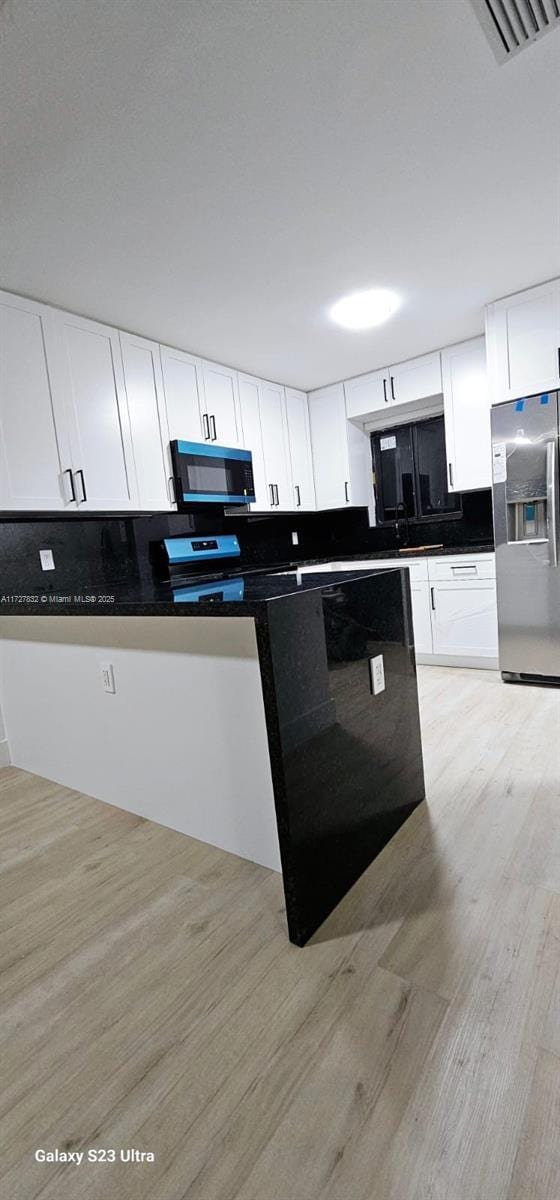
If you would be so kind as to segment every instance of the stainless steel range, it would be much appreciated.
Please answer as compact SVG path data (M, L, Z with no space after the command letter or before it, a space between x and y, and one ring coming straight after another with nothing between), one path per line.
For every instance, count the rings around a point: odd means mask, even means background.
M500 669L505 680L560 683L560 588L558 484L560 392L552 392L523 398L492 408L492 433L493 492L496 557Z

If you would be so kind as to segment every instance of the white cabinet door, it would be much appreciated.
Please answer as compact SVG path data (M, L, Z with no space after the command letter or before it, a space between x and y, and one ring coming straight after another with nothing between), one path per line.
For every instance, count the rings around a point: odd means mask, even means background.
M172 473L169 456L169 438L167 429L159 348L158 344L139 337L121 332L120 336L124 374L138 487L139 509L170 509L174 498Z
M57 510L73 508L70 453L66 438L64 410L52 394L45 345L45 322L50 321L50 312L46 307L2 293L0 297L0 510Z
M491 449L490 408L486 367L485 338L480 337L446 349L442 353L442 368L444 403L445 433L448 463L448 490L459 492L491 487Z
M439 655L498 658L498 644L496 586L493 580L472 579L459 582L439 582L430 585L432 609L433 653Z
M77 497L79 507L88 510L127 510L137 506L137 492L128 412L118 331L109 327L53 309L51 352L47 335L47 351L49 363L53 362L53 388L61 387L64 395Z
M425 582L414 582L411 577L411 596L415 649L418 654L433 654L431 611L429 583Z
M260 386L260 413L266 480L276 509L284 511L292 509L294 505L290 478L288 442L284 395L284 389L278 385L262 382Z
M209 431L202 419L203 410L201 370L199 360L180 350L161 345L160 350L168 433L171 440L179 439L197 442L209 439Z
M241 430L238 418L238 396L237 373L229 368L209 362L201 362L204 392L204 410L208 418L211 440L222 446L235 447L241 444Z
M408 403L440 394L442 390L441 365L440 351L438 351L392 366L388 369L389 379L388 387L391 403L400 404Z
M337 384L309 393L309 415L317 509L339 508L351 503L350 482L350 468L344 388L342 384Z
M351 379L344 383L347 414L348 418L367 418L370 414L386 407L391 403L389 372L384 369Z
M488 353L493 404L544 391L560 387L560 280L557 279L494 303L487 310Z
M312 512L315 508L315 494L311 450L307 394L288 387L285 391L288 434L292 477L293 507Z
M250 506L254 510L261 511L274 510L271 501L271 493L267 485L259 405L260 395L260 383L258 379L252 377L239 375L239 392L244 448L251 451L256 500L255 504Z

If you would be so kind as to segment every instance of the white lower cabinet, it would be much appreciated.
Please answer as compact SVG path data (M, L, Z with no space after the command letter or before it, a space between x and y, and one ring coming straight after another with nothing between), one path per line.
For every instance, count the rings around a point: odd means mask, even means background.
M498 645L495 558L493 553L478 556L456 555L410 559L402 558L337 562L330 565L333 570L391 569L406 566L409 571L416 657L420 662L493 668L498 667Z
M415 582L411 579L410 585L415 647L416 654L431 655L433 651L432 627L429 584L423 581Z
M437 582L430 584L432 610L433 654L457 658L498 659L498 639L496 593L495 580L472 580Z

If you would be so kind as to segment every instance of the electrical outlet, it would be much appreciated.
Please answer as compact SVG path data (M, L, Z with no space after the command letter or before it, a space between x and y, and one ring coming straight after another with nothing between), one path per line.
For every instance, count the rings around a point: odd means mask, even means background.
M383 655L379 655L371 658L369 662L370 675L372 694L377 695L385 690L385 681Z
M292 539L292 544L295 546L299 545L299 536L297 531L292 531L291 537Z
M100 663L100 667L102 678L102 683L103 689L106 693L115 694L116 690L115 684L114 671L112 663Z
M54 558L52 550L48 549L44 549L39 551L40 557L41 567L43 571L54 570L55 568Z

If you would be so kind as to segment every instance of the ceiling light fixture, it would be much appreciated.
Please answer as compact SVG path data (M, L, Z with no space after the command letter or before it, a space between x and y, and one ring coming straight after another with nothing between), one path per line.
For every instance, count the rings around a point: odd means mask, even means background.
M396 311L400 304L399 297L394 293L385 289L371 289L353 293L341 299L331 307L329 314L333 321L344 328L354 330L363 330L371 328L384 322Z

